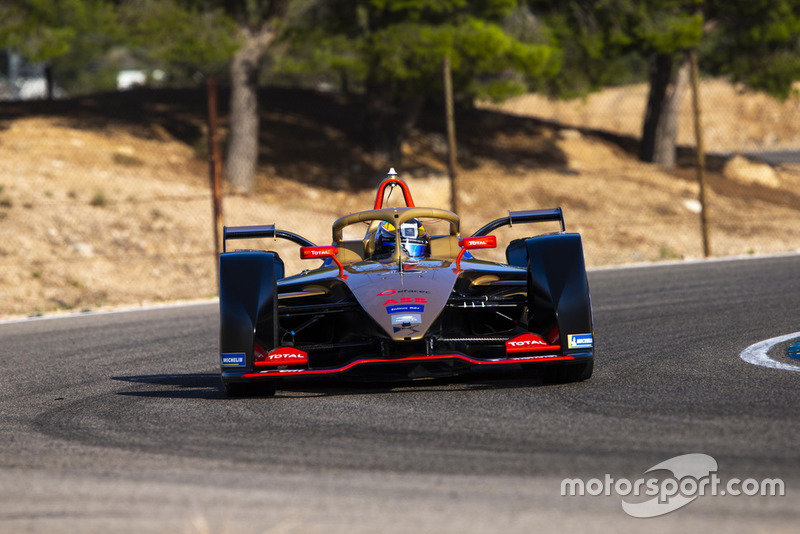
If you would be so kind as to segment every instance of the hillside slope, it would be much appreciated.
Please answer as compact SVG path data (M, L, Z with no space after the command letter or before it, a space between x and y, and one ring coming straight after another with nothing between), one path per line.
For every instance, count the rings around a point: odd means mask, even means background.
M4 237L0 245L0 317L209 297L216 293L216 265L204 136L204 94L142 90L53 103L0 104L0 217ZM461 171L457 180L458 208L466 235L510 210L563 206L568 230L583 233L587 263L592 266L701 257L702 253L697 206L698 188L692 168L666 172L638 161L619 146L578 130L489 110L477 110L458 117ZM227 191L224 205L226 225L274 224L322 243L330 241L330 223L340 215L372 207L374 191L363 183L377 184L385 170L373 169L357 143L353 114L359 105L332 95L267 90L263 96L262 164L258 192L246 196ZM773 253L800 250L800 170L786 167L756 170L774 178L771 182L733 179L717 172L709 175L712 248L715 256ZM396 169L410 182L417 205L451 207L438 114L427 116L404 147L405 159ZM277 248L293 270L311 266L296 259L296 250L279 243ZM505 229L500 240L539 232L535 227ZM502 258L502 249L488 257Z

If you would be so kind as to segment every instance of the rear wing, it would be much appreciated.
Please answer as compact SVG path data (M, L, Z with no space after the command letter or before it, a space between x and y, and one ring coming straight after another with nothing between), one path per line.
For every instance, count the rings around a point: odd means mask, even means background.
M314 243L303 237L293 233L276 229L274 225L259 225L255 226L223 227L223 253L227 252L227 241L230 240L259 238L285 239L303 246L316 246Z
M565 226L562 209L560 207L552 209L545 209L508 212L510 216L494 220L475 232L472 237L484 236L496 229L503 226L512 226L516 224L554 221L560 223L562 232L565 232Z

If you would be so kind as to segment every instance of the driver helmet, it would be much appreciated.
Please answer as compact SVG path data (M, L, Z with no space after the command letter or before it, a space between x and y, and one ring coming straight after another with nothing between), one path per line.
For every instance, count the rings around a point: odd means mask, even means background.
M430 252L430 245L428 236L422 223L417 219L412 219L400 225L400 235L402 248L409 259L416 260L420 260L429 256ZM396 243L395 236L396 227L389 222L383 221L379 226L376 234L375 243L375 254L378 256L385 256L390 255L394 252Z

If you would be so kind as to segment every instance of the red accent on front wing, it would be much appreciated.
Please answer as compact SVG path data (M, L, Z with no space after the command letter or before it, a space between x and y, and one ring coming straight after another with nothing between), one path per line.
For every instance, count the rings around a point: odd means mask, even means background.
M544 361L574 360L574 356L550 355L543 355L512 357L494 360L479 360L458 354L449 354L447 355L417 356L395 359L369 359L357 360L339 368L319 370L301 369L287 369L245 374L241 378L252 378L270 376L307 375L340 374L347 371L359 365L377 363L388 363L458 359L478 366L528 363Z
M260 367L265 367L272 366L306 364L308 361L308 354L304 351L291 347L280 347L273 350L266 354L260 346L256 343L255 348L256 359L253 366Z
M515 353L548 352L560 352L562 346L555 344L549 344L539 335L531 333L526 333L506 341L506 352L510 354Z
M539 345L534 348L524 348L508 348L507 351L509 353L520 353L541 352L556 351L561 350L561 345Z

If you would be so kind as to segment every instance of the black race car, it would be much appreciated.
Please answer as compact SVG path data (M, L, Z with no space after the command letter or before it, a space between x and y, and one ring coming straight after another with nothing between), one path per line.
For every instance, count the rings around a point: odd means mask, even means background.
M518 211L486 224L469 237L461 237L459 216L448 210L415 206L407 185L392 170L379 187L373 209L344 216L333 222L331 246L318 246L302 236L270 226L225 227L220 265L220 359L222 385L229 396L248 394L273 395L281 378L308 375L342 375L372 380L454 376L475 368L506 366L510 372L533 365L546 382L582 381L592 376L594 351L592 312L580 234L566 233L561 209ZM276 252L255 250L227 251L227 241L248 238L281 238L297 243L302 259L322 260L321 266L287 277L283 262ZM505 250L507 264L473 258L471 250L498 246L493 231L503 226L542 221L560 222L561 231L510 241ZM399 186L406 207L383 208L385 196ZM366 227L357 239L344 239L345 228L360 224ZM437 224L444 232L430 232Z

